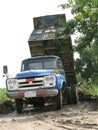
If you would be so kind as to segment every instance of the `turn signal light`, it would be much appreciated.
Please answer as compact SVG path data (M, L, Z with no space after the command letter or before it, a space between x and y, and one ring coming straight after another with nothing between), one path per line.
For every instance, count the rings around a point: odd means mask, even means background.
M55 74L59 74L60 73L59 69L56 69L54 70Z

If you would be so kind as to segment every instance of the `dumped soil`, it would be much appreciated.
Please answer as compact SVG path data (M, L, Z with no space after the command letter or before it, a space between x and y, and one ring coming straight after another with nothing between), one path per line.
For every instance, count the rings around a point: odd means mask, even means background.
M15 108L14 102L10 101L6 101L0 104L0 114L7 114L12 112L16 109Z
M91 101L98 100L98 96L94 96L87 92L82 90L81 88L78 88L77 92L78 91L79 102L80 101Z
M76 105L64 105L62 109L63 110L54 111L53 105L47 106L41 109L39 108L32 108L30 107L24 110L21 114L17 114L15 110L15 107L13 102L7 102L3 104L0 104L0 130L20 130L18 129L25 130L85 130L97 130L98 128L98 98L91 95L81 90L78 91L79 99L79 103ZM2 109L3 107L3 111ZM9 108L11 109L8 109Z

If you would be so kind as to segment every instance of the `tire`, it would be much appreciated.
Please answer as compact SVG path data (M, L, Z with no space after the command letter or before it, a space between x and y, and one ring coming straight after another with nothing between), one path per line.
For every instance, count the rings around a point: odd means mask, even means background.
M62 90L60 88L58 91L58 95L56 97L56 110L58 110L62 109Z
M78 98L76 88L77 87L73 86L71 88L71 94L72 100L72 104L77 104L78 102Z
M67 104L71 104L72 102L71 91L71 87L66 87L65 90L65 95Z
M15 99L15 104L17 113L21 113L23 109L23 99Z

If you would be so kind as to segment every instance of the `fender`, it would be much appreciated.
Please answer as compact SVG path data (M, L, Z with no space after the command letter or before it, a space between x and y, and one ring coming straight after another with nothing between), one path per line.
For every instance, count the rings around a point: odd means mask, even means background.
M61 89L63 85L64 81L66 84L66 80L65 77L60 74L56 74L56 87L57 89Z

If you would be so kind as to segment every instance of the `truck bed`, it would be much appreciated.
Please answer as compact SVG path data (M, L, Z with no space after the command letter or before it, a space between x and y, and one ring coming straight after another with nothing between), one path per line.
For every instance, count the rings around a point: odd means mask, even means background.
M58 15L54 15L39 17L33 19L35 24L34 27L35 27L30 36L28 42L31 55L31 56L44 55L55 55L61 57L61 59L63 63L66 75L67 81L67 85L77 84L76 76L74 68L73 50L72 45L71 37L69 36L63 37L56 39L55 38L55 33L59 31L61 29L62 25L66 20L65 19L65 14L60 14ZM40 25L41 24L43 25Z

